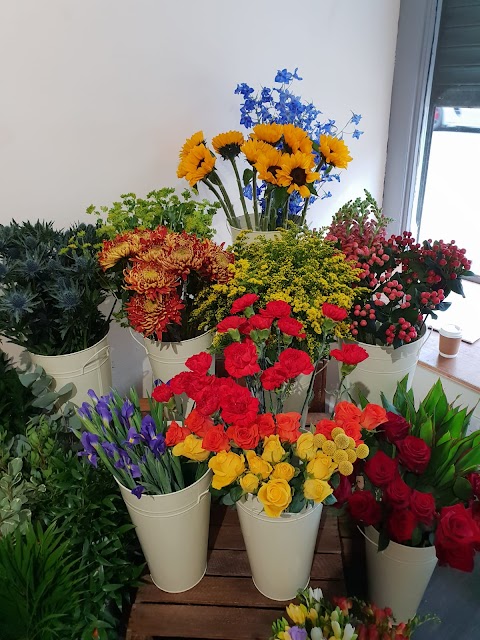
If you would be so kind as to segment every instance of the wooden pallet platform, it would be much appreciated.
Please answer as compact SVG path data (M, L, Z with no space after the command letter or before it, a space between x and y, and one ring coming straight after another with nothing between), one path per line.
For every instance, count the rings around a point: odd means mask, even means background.
M215 505L212 509L210 528L209 551L207 572L200 584L188 591L180 594L167 594L155 587L148 576L144 578L144 583L138 590L128 623L127 640L151 640L155 638L188 638L218 640L266 640L270 637L272 621L283 615L287 602L278 602L267 599L257 591L251 579L249 563L235 510ZM345 595L344 561L348 563L351 546L349 530L345 530L341 536L339 519L328 509L324 509L321 522L311 574L311 587L321 587L326 596ZM295 553L294 547L285 552Z

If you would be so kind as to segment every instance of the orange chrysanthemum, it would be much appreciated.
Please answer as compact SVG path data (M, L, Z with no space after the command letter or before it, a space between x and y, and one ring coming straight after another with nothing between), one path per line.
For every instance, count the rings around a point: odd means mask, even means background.
M223 244L220 246L207 239L203 241L205 261L201 272L212 281L223 284L229 281L232 277L229 267L234 261L234 257L232 253L228 252L223 249Z
M319 173L311 171L314 167L314 160L312 154L305 154L300 151L292 155L283 154L284 159L281 168L276 175L277 181L280 186L288 187L287 192L291 193L295 190L299 192L302 197L307 198L311 195L310 191L306 185L319 179Z
M253 139L248 140L242 145L241 150L250 164L253 165L257 162L261 154L274 147L264 141Z
M191 150L195 147L201 144L205 144L205 140L204 136L203 131L198 131L189 138L186 141L182 147L179 155L181 159L186 158Z
M221 155L225 159L232 159L239 155L241 147L245 141L242 133L238 131L228 131L228 132L219 134L212 139L212 145L215 151Z
M154 299L160 295L170 293L175 290L178 283L178 276L175 272L166 270L161 263L139 261L134 264L132 268L124 271L124 277L127 289L133 290L138 293L142 294L151 299Z
M255 165L261 180L277 185L277 181L276 176L281 167L283 159L283 153L271 146L270 148L260 155L256 164Z
M112 241L104 241L102 249L98 255L98 260L100 265L104 271L115 266L118 262L124 258L128 258L135 255L141 248L141 241L149 236L149 231L143 231L133 230L117 236Z
M287 124L283 126L284 151L290 153L295 153L298 151L305 153L312 153L313 144L306 131L292 124Z
M183 232L180 234L169 234L166 239L165 245L166 253L161 263L163 268L173 272L185 279L191 271L197 271L201 269L205 258L202 249L202 242L194 235Z
M334 166L337 168L341 168L345 169L352 158L349 154L349 149L343 140L329 135L321 135L319 145L321 153L325 159L325 162Z
M281 139L283 132L283 125L275 123L269 124L258 124L253 127L253 133L251 134L251 138L263 141L272 144L276 144Z
M185 177L189 183L192 188L201 180L208 176L213 171L215 164L215 156L208 150L204 144L200 144L191 149L187 156L181 162L178 168L177 175L180 177Z
M128 318L131 325L135 330L141 333L146 337L152 336L160 340L168 325L171 323L181 324L181 310L185 307L176 293L166 295L161 295L153 301L144 296L138 295L133 295L126 307Z

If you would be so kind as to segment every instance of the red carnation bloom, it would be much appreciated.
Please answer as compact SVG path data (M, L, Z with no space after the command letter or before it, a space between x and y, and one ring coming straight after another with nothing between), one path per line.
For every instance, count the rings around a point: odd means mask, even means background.
M227 333L231 328L232 330L239 329L243 325L247 323L244 317L234 316L229 316L218 323L216 328L218 333Z
M228 346L224 349L225 363L225 369L229 375L235 378L239 378L255 374L261 370L258 361L257 348L251 340L247 340L243 343L234 343Z
M196 394L195 403L195 407L199 413L200 413L204 416L212 416L220 407L218 393L216 393L216 384L204 388Z
M230 313L236 314L241 312L252 305L259 300L259 296L256 294L246 294L241 297L235 300L232 305Z
M249 325L251 329L262 330L270 328L273 322L273 318L269 316L262 316L258 314L251 316L248 320Z
M291 306L287 303L283 301L279 300L275 300L267 303L265 309L260 310L260 314L264 316L268 316L274 318L288 317L291 313Z
M368 354L367 351L358 345L354 344L350 344L344 343L341 349L334 349L330 351L330 355L338 361L342 362L347 365L353 366L358 364L368 358Z
M206 352L202 352L187 359L185 363L186 367L196 374L206 375L212 363L212 356Z
M259 400L253 397L250 392L246 388L239 385L230 378L222 379L218 390L222 419L229 424L236 424L242 426L247 426L254 423L257 417L259 405Z
M271 367L262 372L260 379L262 385L265 390L272 390L277 389L281 387L283 383L285 383L289 376L286 373L283 367L277 363L276 363Z
M391 458L381 451L377 451L365 464L364 471L373 484L379 487L384 487L392 481L396 475L398 466L397 461Z
M314 368L310 357L306 352L292 348L287 348L280 354L278 359L280 364L284 370L289 379L296 378L298 375L303 374L308 375L313 372Z
M161 403L168 402L172 398L174 394L170 386L166 384L162 384L155 387L152 392L152 398L158 402L163 402Z
M302 323L294 318L290 317L283 317L278 319L277 325L281 332L287 335L300 338L305 338L306 336L304 331L304 327Z
M346 310L333 304L325 303L322 306L322 312L324 316L336 322L342 321L346 318L348 314Z

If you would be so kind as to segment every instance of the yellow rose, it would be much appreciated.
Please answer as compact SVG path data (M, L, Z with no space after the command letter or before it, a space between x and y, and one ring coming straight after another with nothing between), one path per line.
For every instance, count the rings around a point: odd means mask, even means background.
M209 456L211 452L202 448L202 439L192 434L189 434L182 443L181 442L174 446L172 452L174 456L183 456L198 462L205 461Z
M246 455L250 471L254 474L260 476L264 480L268 478L272 471L272 467L267 461L256 455L254 451L250 450L246 450Z
M222 489L235 481L245 470L245 460L243 455L239 455L229 451L221 451L209 460L209 467L213 470L214 476L212 482L212 487L216 489Z
M295 468L290 464L286 462L280 462L275 466L272 474L272 478L279 479L283 479L289 482L294 476L295 472Z
M292 500L291 489L287 481L283 479L272 479L262 485L258 493L258 498L262 503L266 514L271 517L279 517L282 512L288 507Z
M303 460L310 460L314 458L318 448L315 442L314 435L310 432L306 432L301 435L298 439L296 445L296 452L298 457Z
M305 482L303 487L304 491L304 495L306 499L315 501L316 502L323 502L329 495L333 493L333 489L326 481L313 478L314 479L307 479Z
M338 466L332 459L332 458L320 452L318 452L315 458L307 464L307 472L315 477L315 479L322 480L328 480L336 470Z
M247 493L254 493L257 489L259 484L259 480L257 476L252 473L247 473L240 478L240 485L243 490Z
M285 451L282 446L278 435L272 435L264 438L262 458L271 464L275 464L279 462L285 454Z

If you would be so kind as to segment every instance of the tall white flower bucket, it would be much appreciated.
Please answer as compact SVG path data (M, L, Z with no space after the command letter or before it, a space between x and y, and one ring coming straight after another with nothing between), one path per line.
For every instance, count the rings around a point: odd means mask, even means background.
M282 233L278 231L249 231L247 235L244 238L247 245L252 243L260 237L264 237L267 239L273 239ZM247 230L247 227L244 215L239 217L240 224L240 228L234 227L229 224L228 225L231 234L232 242L233 244L242 230Z
M300 374L296 379L293 385L291 392L284 401L283 408L283 413L292 412L297 412L302 414L301 422L301 426L305 426L309 407L308 406L304 406L311 379L313 374L308 375ZM270 397L275 405L275 394L270 393ZM269 392L265 392L266 396Z
M415 615L437 563L435 547L416 548L398 544L392 541L384 551L378 552L378 542L379 534L374 527L369 526L365 529L369 600L381 608L390 607L397 622L405 622Z
M381 391L391 401L395 392L398 382L408 375L408 389L412 384L421 349L429 336L425 331L420 338L414 342L402 346L396 349L390 346L377 346L360 342L356 343L367 351L370 357L357 365L353 372L346 377L345 384L350 394L357 402L360 394L366 397L370 403L381 404Z
M41 366L45 371L49 375L54 379L53 390L59 390L66 384L71 382L74 386L73 393L70 400L79 406L85 401L90 401L88 390L93 389L98 396L107 394L111 391L112 383L112 374L110 352L107 336L94 345L84 350L68 354L55 356L46 356L30 353L30 357L33 364Z
M183 490L163 495L142 495L139 500L129 489L118 483L145 557L154 584L162 590L171 593L179 593L190 589L200 582L206 570L211 496L209 492L212 473L209 469L198 481Z
M278 601L290 600L294 598L298 590L308 586L323 505L319 503L313 507L308 507L299 513L284 513L278 518L269 517L263 512L261 504L256 497L248 496L248 498L242 498L236 503L242 534L244 539L253 581L258 591L268 598Z

